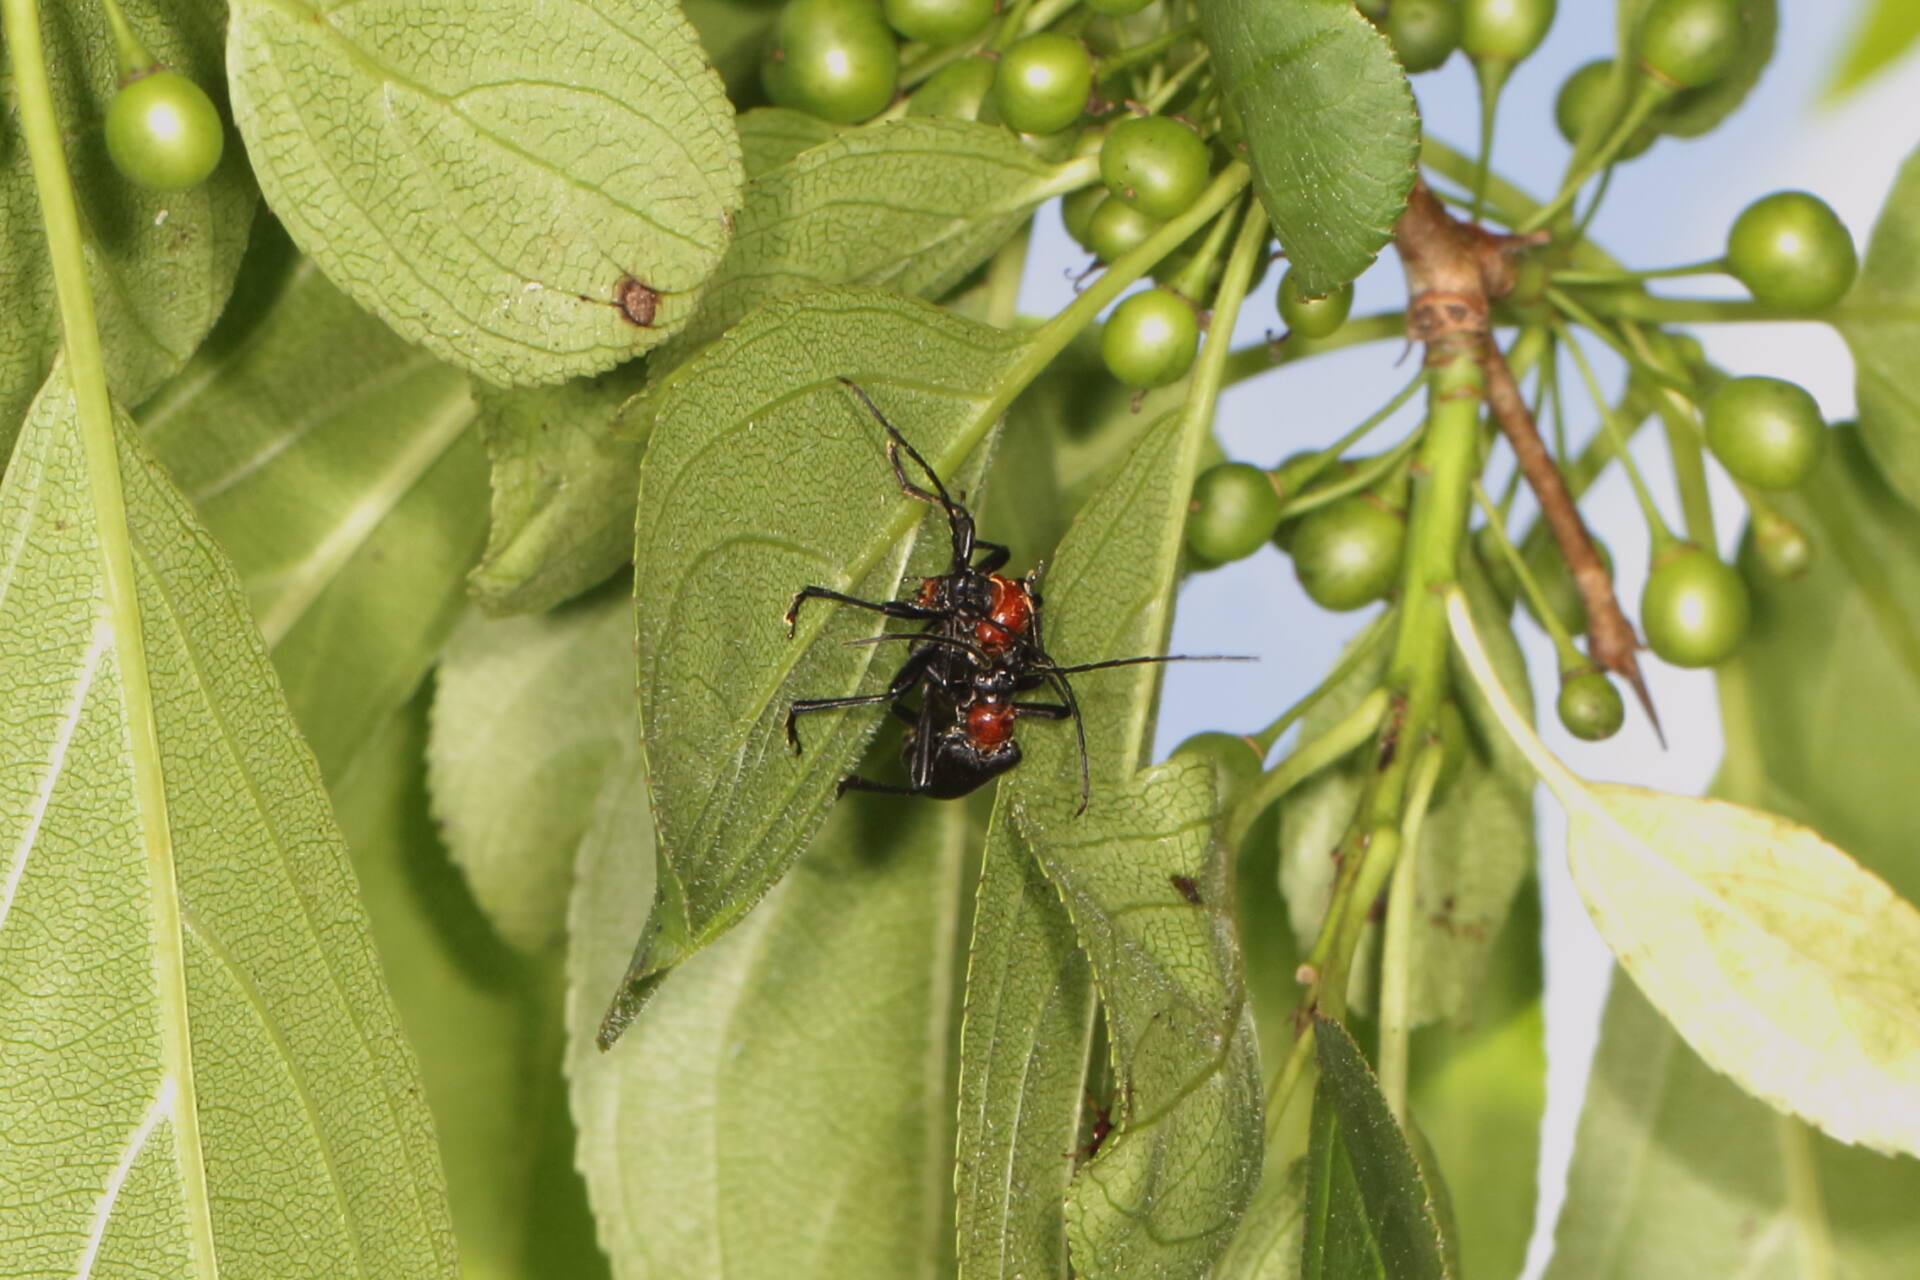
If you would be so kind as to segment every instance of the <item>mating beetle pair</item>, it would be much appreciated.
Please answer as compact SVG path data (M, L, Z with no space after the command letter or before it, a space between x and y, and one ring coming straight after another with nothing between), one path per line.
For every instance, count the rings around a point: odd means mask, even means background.
M886 704L910 726L903 745L909 784L899 787L850 774L839 781L839 793L854 790L950 799L967 795L1020 762L1021 750L1013 735L1019 719L1074 720L1081 766L1081 812L1090 795L1090 775L1084 725L1068 675L1111 667L1183 660L1164 657L1129 657L1069 666L1058 666L1044 649L1038 567L1023 580L1000 575L1010 553L1006 546L977 539L972 513L949 495L940 477L855 383L840 379L888 434L887 456L901 491L940 509L948 519L952 554L946 573L924 579L910 600L867 601L820 586L806 586L796 594L785 618L791 636L800 606L808 599L823 599L925 624L920 632L887 632L860 643L908 642L909 653L884 690L871 694L792 701L786 721L788 739L798 753L797 717L829 709ZM902 454L926 477L924 487L908 476ZM1059 701L1022 701L1022 696L1051 690Z

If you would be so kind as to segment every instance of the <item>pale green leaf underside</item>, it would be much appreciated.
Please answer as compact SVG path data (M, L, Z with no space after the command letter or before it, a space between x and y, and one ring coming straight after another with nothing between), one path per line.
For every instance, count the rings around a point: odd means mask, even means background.
M633 663L630 603L622 583L551 613L493 622L470 613L453 632L438 671L429 759L433 805L453 860L459 865L480 905L503 938L523 950L540 953L557 940L562 930L574 858L606 770L638 736L631 697Z
M950 1271L953 1107L949 1069L955 992L955 927L961 908L966 825L963 807L879 801L839 804L808 854L741 926L677 970L618 1046L600 1054L593 1041L606 993L619 977L652 895L644 779L633 756L613 772L582 849L570 920L569 1074L585 1172L604 1244L620 1280L718 1276L733 1280L839 1280L843 1277L930 1277Z
M315 763L299 740L231 567L156 465L130 440L121 456L170 835L143 829L113 627L105 610L101 548L71 396L60 373L31 415L0 495L0 634L0 722L8 725L0 768L0 997L0 1132L6 1132L0 1253L21 1274L196 1275L187 1240L209 1236L223 1276L452 1277L455 1268L437 1148ZM188 1097L197 1099L198 1140L176 1121ZM169 1058L162 1043L185 1035L183 1057Z
M267 201L332 280L410 340L493 383L546 383L600 371L651 347L688 318L700 286L723 254L742 181L737 142L721 86L678 7L656 0L640 6L603 0L474 0L452 14L427 0L236 0L230 29L229 67L237 119ZM647 324L633 323L615 303L630 278L660 295Z
M836 137L841 131L841 127L803 111L779 107L760 107L744 113L737 119L744 171L750 183L795 158L802 152Z
M646 383L642 366L636 362L591 380L578 380L551 387L503 389L476 388L480 427L490 462L491 506L486 552L468 580L475 600L491 614L542 612L604 581L630 559L641 443L614 437L620 406Z
M136 403L185 362L219 315L239 268L257 198L243 151L231 138L222 162L207 182L186 193L157 193L128 182L112 167L104 143L104 117L119 75L103 9L92 4L41 5L48 69L65 135L109 381L121 402ZM38 196L8 87L9 142L0 152L0 288L8 303L0 311L0 460L4 460L25 411L48 373L62 338ZM127 19L157 59L211 89L221 84L225 5L217 0L124 0Z
M1238 1234L1214 1273L1216 1280L1298 1280L1301 1266L1306 1192L1306 1158L1298 1157L1283 1169L1270 1168L1264 1175Z
M1804 1280L1826 1261L1834 1274L1857 1280L1908 1280L1920 1255L1920 1161L1888 1158L1826 1139L1750 1097L1694 1054L1631 982L1616 974L1577 1132L1572 1167L1546 1280L1636 1280L1651 1276L1743 1277L1749 1280ZM1802 1161L1818 1197L1818 1207L1797 1205L1789 1187L1790 1163Z
M295 715L327 778L337 782L362 744L408 699L432 663L462 605L464 576L484 531L482 450L470 426L474 411L464 375L409 346L330 285L309 260L294 257L277 236L249 257L250 269L269 283L239 300L191 364L142 408L139 417L148 442L236 564Z
M1413 184L1420 127L1411 91L1387 41L1347 0L1203 0L1196 6L1229 102L1243 122L1256 189L1304 294L1324 294L1359 275L1387 243Z
M668 358L714 338L764 300L825 285L866 283L917 296L938 297L994 252L1042 201L1089 181L1086 165L1049 165L1003 128L952 119L901 119L848 130L804 150L749 182L731 248L710 282L695 316L667 347Z
M1317 1017L1314 1030L1320 1078L1315 1094L1306 1172L1307 1190L1301 1273L1308 1280L1354 1280L1359 1277L1378 1277L1382 1280L1438 1280L1449 1275L1432 1198L1405 1137L1388 1108L1372 1070L1346 1030L1332 1020Z
M1920 368L1911 357L1920 343L1920 154L1918 150L1904 162L1872 231L1858 282L1840 306L1835 322L1854 355L1860 428L1867 445L1891 485L1911 504L1920 505Z
M986 433L996 393L1027 347L1023 339L878 290L825 290L763 307L679 375L656 420L641 478L635 557L640 710L665 870L649 966L662 969L717 936L769 889L804 847L878 718L870 711L812 716L801 724L805 754L794 757L782 728L790 699L853 693L875 657L872 647L848 648L839 642L879 631L879 614L815 604L802 612L792 640L781 619L798 588L815 583L873 599L893 597L926 505L903 496L887 466L884 432L836 379L855 379L949 482ZM928 551L930 568L945 566L943 535Z
M1842 1141L1920 1154L1920 944L1920 913L1844 854L1804 827L1732 804L1599 784L1569 807L1569 859L1596 926L1629 972L1705 1060L1765 1101L1803 1116Z
M1012 1274L1052 1280L1068 1275L1063 1205L1083 1132L1083 1087L1089 1063L1096 1001L1091 974L1060 898L1014 830L1004 791L997 800L986 843L966 978L965 1013L961 1029L956 1189L959 1276L964 1280L995 1280Z

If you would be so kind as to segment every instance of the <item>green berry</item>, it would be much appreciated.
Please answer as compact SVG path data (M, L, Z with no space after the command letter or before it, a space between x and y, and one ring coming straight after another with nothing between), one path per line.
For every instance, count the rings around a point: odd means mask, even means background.
M1593 127L1596 138L1603 138L1615 121L1615 113L1609 111L1609 86L1615 64L1610 60L1602 59L1584 64L1563 83L1555 102L1555 121L1560 133L1569 144L1575 144L1586 130ZM1650 122L1636 131L1620 149L1616 158L1621 161L1630 160L1645 152L1658 137L1658 130Z
M1776 580L1789 581L1803 577L1812 565L1814 553L1810 540L1798 524L1767 508L1757 508L1752 517L1750 535L1753 553L1761 569Z
M1747 632L1751 616L1749 592L1739 574L1711 552L1693 544L1684 544L1664 554L1654 565L1642 594L1641 613L1649 647L1664 660L1681 667L1706 667L1718 664L1736 651Z
M1442 65L1460 44L1462 19L1457 0L1393 0L1381 25L1406 71L1415 74L1433 70Z
M921 41L936 47L945 47L960 43L979 33L993 17L996 0L882 0L885 19L902 38Z
M1555 0L1461 0L1461 47L1472 59L1515 63L1531 55L1543 40L1555 16Z
M120 86L109 105L105 129L109 157L120 174L136 184L159 191L183 191L203 183L218 164L224 148L224 130L217 111L207 94L194 81L169 70L152 70Z
M1589 741L1599 741L1612 737L1624 723L1624 705L1620 693L1604 673L1594 668L1573 673L1565 673L1557 700L1557 709L1562 724L1576 737Z
M1748 206L1735 221L1729 233L1727 257L1730 270L1761 304L1798 314L1811 314L1826 309L1846 293L1857 273L1858 261L1851 236L1829 206L1817 197L1806 192L1786 191L1766 196Z
M1321 606L1334 611L1351 611L1386 596L1397 580L1405 533L1404 516L1388 509L1371 495L1358 495L1335 502L1303 516L1292 536L1291 549L1296 575L1309 597Z
M1100 170L1107 187L1118 198L1155 218L1170 219L1188 210L1206 187L1210 160L1206 143L1189 126L1168 118L1151 116L1125 118L1110 129L1100 152Z
M1083 248L1092 250L1091 231L1092 220L1098 208L1110 196L1103 185L1094 184L1071 193L1062 199L1061 206L1062 221L1070 237Z
M1185 531L1188 545L1201 560L1218 565L1242 559L1262 547L1274 533L1282 506L1270 473L1245 463L1229 462L1210 467L1195 480Z
M1732 476L1764 490L1784 490L1798 487L1812 471L1820 458L1825 432L1824 421L1812 396L1795 383L1771 377L1751 376L1727 379L1708 398L1705 411L1706 436L1711 449Z
M1018 40L1002 55L993 93L1002 121L1019 132L1048 135L1070 126L1083 113L1092 88L1092 60L1081 42L1055 32L1041 32Z
M1718 81L1732 69L1740 54L1745 35L1738 0L1653 0L1641 19L1636 39L1640 61L1656 75L1679 88L1696 88Z
M908 116L933 117L977 121L996 75L996 63L985 57L970 57L948 64L933 75L909 97L907 109Z
M1214 766L1219 811L1224 811L1253 784L1262 771L1263 756L1256 743L1244 736L1215 731L1193 734L1174 749L1173 755L1196 757L1207 760Z
M1116 307L1101 334L1102 357L1112 375L1124 384L1140 390L1167 386L1183 377L1192 364L1198 340L1198 321L1193 306L1180 296L1161 287L1130 295Z
M835 123L850 124L864 120L884 109L893 98L898 75L898 44L873 0L789 0L775 26L775 44L762 66L762 80L770 99L777 105L804 111Z
M1350 283L1320 297L1305 297L1299 293L1294 274L1290 268L1281 278L1278 295L1278 309L1290 332L1309 339L1324 338L1337 331L1345 322L1350 312L1353 299L1353 287Z
M1095 207L1088 220L1088 246L1101 261L1111 263L1140 245L1164 224L1162 220L1154 218L1109 195Z

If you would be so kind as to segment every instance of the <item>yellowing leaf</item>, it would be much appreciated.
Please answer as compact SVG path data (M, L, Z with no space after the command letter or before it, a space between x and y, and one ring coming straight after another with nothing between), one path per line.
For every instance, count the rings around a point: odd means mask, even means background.
M1841 851L1801 825L1724 802L1667 795L1633 787L1583 783L1554 760L1503 696L1458 594L1448 604L1456 643L1505 726L1569 813L1569 861L1596 925L1629 973L1705 1061L1763 1100L1806 1118L1837 1138L1889 1151L1920 1151L1920 913Z
M546 383L604 370L655 345L691 315L699 288L724 252L742 181L738 144L721 84L676 4L598 4L585 0L470 0L451 10L432 0L237 0L230 23L229 56L234 112L262 190L295 239L338 286L410 340L491 382Z

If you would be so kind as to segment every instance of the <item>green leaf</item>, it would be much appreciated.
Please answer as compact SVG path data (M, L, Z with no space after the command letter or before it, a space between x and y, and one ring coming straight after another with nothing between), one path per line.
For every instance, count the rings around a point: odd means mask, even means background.
M1061 895L1103 1001L1113 1082L1112 1131L1094 1159L1075 1174L1067 1199L1069 1253L1081 1273L1120 1276L1202 1276L1229 1245L1258 1180L1263 1136L1258 1058L1232 918L1228 860L1214 836L1215 786L1208 763L1185 757L1136 773L1151 737L1158 667L1145 665L1084 675L1076 683L1089 746L1093 794L1080 814L1080 757L1069 727L1036 725L1022 738L1027 759L1007 783L1017 832ZM1185 514L1204 433L1178 413L1148 426L1125 461L1077 517L1047 578L1049 652L1064 665L1163 649Z
M1288 1163L1283 1172L1270 1167L1258 1189L1236 1237L1214 1273L1218 1280L1297 1280L1301 1271L1307 1193L1305 1156Z
M960 1051L956 1200L959 1275L967 1280L996 1280L1004 1275L1067 1276L1064 1200L1083 1140L1083 1099L1094 1028L1095 997L1090 969L1077 944L1065 905L1016 834L1004 794L997 796L984 853L967 971Z
M461 609L464 576L483 537L481 449L469 426L473 413L465 376L408 346L329 285L312 263L263 227L241 295L186 370L143 405L138 417L149 444L235 562L295 715L329 780L338 780L361 746L419 685Z
M1852 1280L1907 1280L1920 1253L1920 1161L1888 1158L1826 1139L1749 1097L1698 1058L1634 986L1616 974L1575 1140L1575 1152L1547 1280L1617 1280L1653 1276L1845 1276Z
M1353 1277L1377 1277L1381 1280L1424 1280L1449 1276L1432 1195L1363 1055L1343 1026L1316 1015L1314 1029L1320 1077L1315 1094L1306 1172L1307 1190L1301 1273L1305 1280L1346 1280Z
M723 255L742 180L731 110L683 15L665 0L615 8L576 0L473 0L452 21L430 0L235 0L229 37L234 112L265 196L300 245L347 294L436 355L498 384L550 383L607 369L657 344L691 315L701 286Z
M128 526L98 525L74 402L64 372L57 372L31 411L0 493L0 543L14 550L0 600L0 721L10 726L0 767L0 975L0 1132L4 1132L0 1253L21 1274L453 1277L453 1244L432 1127L316 767L294 728L232 566L128 428L120 453ZM140 625L115 618L107 603L106 548L130 546ZM150 710L151 721L133 722L128 705Z
M1500 706L1501 719L1568 813L1568 857L1597 930L1642 989L1707 1061L1764 1101L1803 1116L1843 1141L1905 1152L1920 1151L1920 946L1920 913L1848 856L1803 826L1741 806L1614 785L1582 783L1554 759L1511 706ZM1485 689L1495 680L1458 596L1448 604L1455 637Z
M572 1167L573 1134L562 1073L561 979L559 959L528 963L502 944L479 911L437 837L428 807L425 760L429 700L423 693L377 732L332 795L407 1041L417 1055L444 1162L463 1275L499 1280L561 1276L579 1280L606 1275L580 1175Z
M804 111L777 107L760 107L744 113L737 120L744 170L750 183L796 158L799 154L841 134L841 127Z
M958 120L917 118L888 121L839 133L750 181L730 249L703 295L699 311L662 353L670 360L708 342L763 302L784 294L810 292L823 285L868 284L928 298L941 296L990 255L1048 198L1087 184L1095 175L1090 159L1058 166L1039 159L1007 129Z
M1463 671L1455 673L1454 696L1469 727L1469 749L1461 770L1430 809L1421 833L1409 979L1409 1016L1415 1025L1456 1016L1469 1006L1515 895L1534 864L1533 775L1523 755L1512 748L1484 698ZM1365 762L1356 757L1307 781L1281 807L1281 884L1297 937L1315 937L1329 900L1336 870L1330 855L1346 831L1364 784ZM1469 581L1478 628L1492 645L1504 688L1530 714L1532 690L1506 615L1478 578ZM1302 720L1301 741L1309 741L1342 721L1380 682L1388 656L1382 650L1377 659L1364 663ZM1349 998L1363 1009L1372 1007L1378 947L1363 939L1357 954Z
M1541 915L1537 885L1529 881L1517 895L1480 987L1458 1022L1424 1027L1411 1038L1409 1108L1450 1186L1457 1231L1448 1237L1462 1258L1458 1271L1469 1280L1511 1280L1521 1274L1534 1224L1541 1126L1546 1104L1546 1051L1542 1002Z
M1920 40L1920 11L1907 0L1870 0L1863 7L1854 36L1824 91L1825 99L1831 103L1851 95L1870 79L1908 54Z
M614 436L621 406L645 384L644 369L633 363L595 379L568 382L555 387L504 389L476 388L480 427L491 465L492 503L487 550L468 580L475 600L491 614L542 612L605 581L630 559L641 443Z
M1910 356L1920 338L1920 153L1918 149L1904 162L1873 229L1858 279L1851 293L1837 305L1832 320L1854 355L1860 428L1865 443L1893 488L1911 504L1920 506L1920 373Z
M635 556L640 714L660 836L662 897L607 1026L611 1038L644 1001L658 975L728 929L784 874L826 814L833 790L879 722L870 711L813 716L801 725L805 754L794 757L782 728L791 698L849 694L858 689L876 651L840 642L879 632L880 614L815 605L801 612L792 640L781 620L799 587L816 583L872 600L893 596L928 507L901 494L887 466L883 432L836 378L854 378L948 481L984 437L1029 344L1018 336L959 319L929 305L875 291L825 290L764 306L709 352L681 369L658 414L642 471ZM943 520L925 552L928 569L944 567L948 550Z
M153 193L121 177L111 164L104 142L104 121L119 75L104 10L100 5L42 5L43 39L85 239L89 287L95 297L107 372L113 392L122 403L136 403L186 362L219 316L240 266L257 197L242 148L232 144L208 182L186 193ZM8 303L0 313L0 464L4 461L26 409L47 376L62 340L37 192L26 148L19 137L9 78L9 143L0 157L0 279L6 282ZM157 0L125 0L126 18L158 60L222 97L225 5L209 0L162 4Z
M1346 0L1294 0L1280 5L1256 0L1200 0L1196 7L1228 101L1242 121L1256 188L1303 293L1318 297L1359 276L1388 242L1413 184L1420 125L1411 90L1386 38Z
M652 894L644 781L636 762L614 772L582 850L570 919L569 1074L585 1173L606 1249L621 1280L655 1277L904 1277L937 1275L952 1268L952 1024L958 993L953 948L968 881L964 807L866 800L838 805L809 854L738 929L686 963L612 1053L597 1053L594 1036L606 992L619 976Z
M624 583L610 583L606 589L551 613L497 621L470 614L454 632L439 670L429 761L434 808L450 851L489 920L505 940L530 953L546 950L561 935L576 851L604 777L636 735L631 699L632 667L631 613Z

